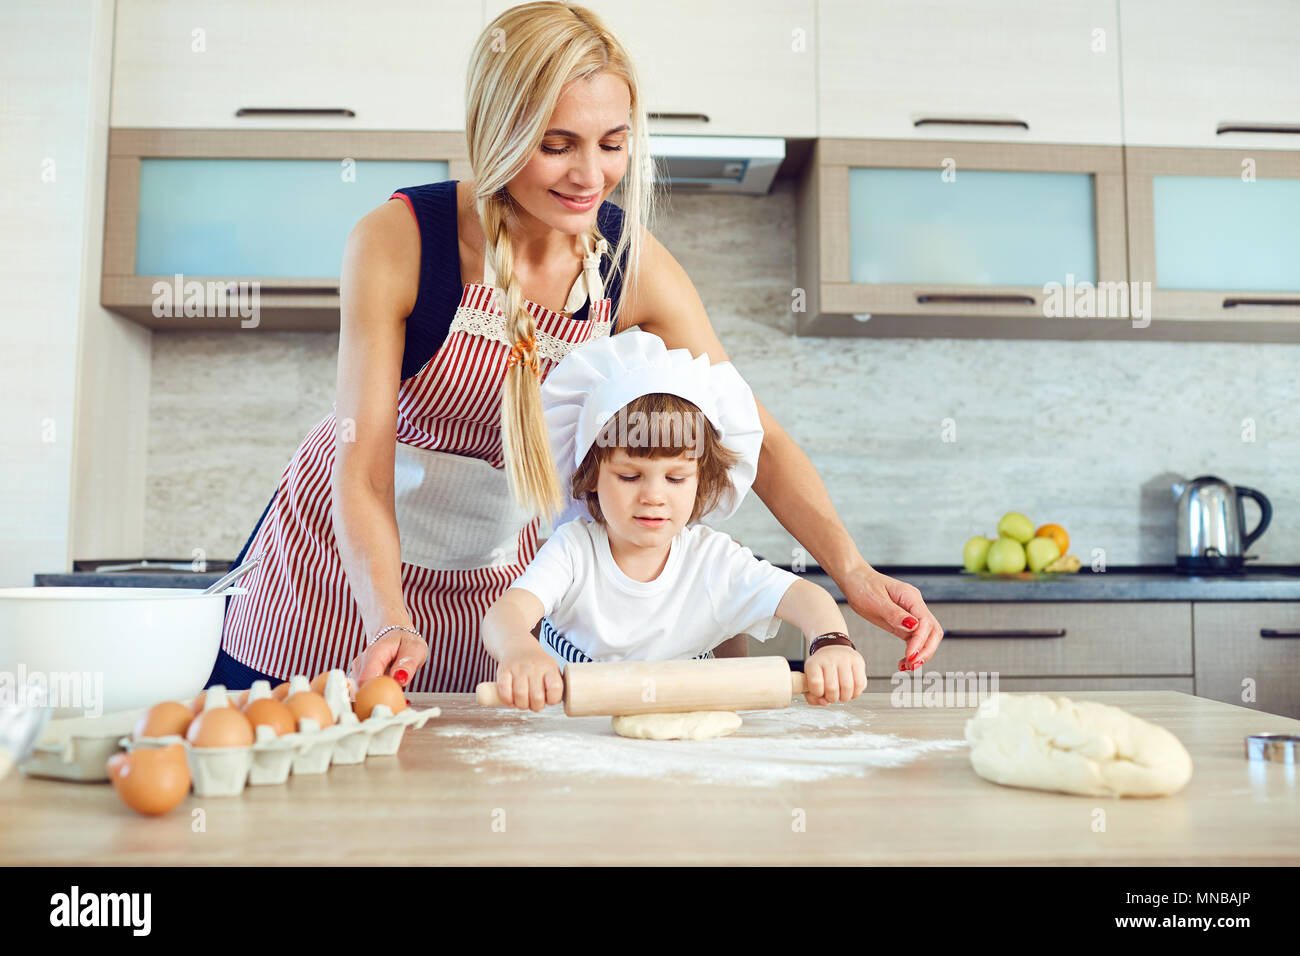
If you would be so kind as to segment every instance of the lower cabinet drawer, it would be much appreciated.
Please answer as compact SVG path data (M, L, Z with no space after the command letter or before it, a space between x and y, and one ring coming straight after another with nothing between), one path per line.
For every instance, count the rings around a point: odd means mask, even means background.
M946 634L927 666L949 671L997 672L1000 678L1070 676L1115 677L1149 676L1190 678L1193 674L1191 602L969 602L929 604ZM840 604L851 636L867 662L868 676L888 676L894 674L906 643L863 620L844 603Z
M998 691L1068 696L1074 692L1107 691L1163 691L1170 690L1190 694L1194 694L1194 681L1192 677L1136 677L1122 678L1094 677L999 677ZM872 690L883 689L872 686Z
M1193 608L1197 695L1243 707L1300 719L1300 602L1195 602Z

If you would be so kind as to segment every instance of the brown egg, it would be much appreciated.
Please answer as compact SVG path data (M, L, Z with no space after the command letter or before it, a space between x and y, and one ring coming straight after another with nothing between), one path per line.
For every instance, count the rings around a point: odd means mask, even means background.
M365 720L370 717L374 707L381 704L389 707L394 714L406 709L407 704L400 685L391 676L379 675L366 682L357 693L354 709L358 719Z
M218 706L201 712L190 725L185 737L194 747L238 747L251 746L255 739L252 726L243 713L232 707L222 707Z
M304 718L315 719L321 728L331 726L335 723L333 715L323 696L312 691L302 691L291 695L286 699L285 704L293 714L294 726L298 728L298 721Z
M203 710L206 701L207 691L205 690L199 694L189 706L193 714L197 715ZM229 706L229 698L228 694L224 703Z
M295 732L296 724L293 714L285 704L270 698L262 698L251 702L244 708L243 713L255 730L258 725L266 725L272 728L277 736Z
M160 737L170 735L184 735L190 723L194 718L194 714L187 705L172 701L166 701L153 706L138 721L133 732L133 739L138 740L143 737Z
M182 802L190 789L191 779L184 749L181 744L175 743L163 748L142 748L129 753L122 752L110 757L107 763L108 774L115 790L124 803L141 814L154 815L166 813Z
M290 690L290 682L283 682L276 686L272 691L272 699L283 702L287 697Z

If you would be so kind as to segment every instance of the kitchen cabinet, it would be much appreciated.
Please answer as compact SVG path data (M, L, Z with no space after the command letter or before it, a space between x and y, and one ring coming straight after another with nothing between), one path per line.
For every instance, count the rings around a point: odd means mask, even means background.
M695 0L663 0L650 4L637 0L604 0L591 6L628 49L639 74L651 134L743 135L809 138L816 137L816 0L753 0L744 4L700 3ZM485 25L514 3L487 0Z
M258 0L225 0L218 4L171 0L117 0L111 114L113 127L186 128L392 130L464 130L465 75L473 43L483 27L480 5L449 0L383 0L382 4L327 0L306 4L265 3Z
M1147 285L1155 327L1175 318L1199 337L1300 343L1300 158L1300 149L1205 148L1193 149L1130 147L1125 149L1130 280Z
M989 602L941 603L929 605L946 632L933 666L938 670L998 674L1000 678L1189 678L1193 676L1191 604L1184 602L1054 602L1018 603ZM850 635L867 660L869 679L895 675L904 642L872 625L842 604Z
M1118 145L1122 135L1119 86L1119 40L1115 4L1110 0L1070 0L1043 4L1040 0L988 0L974 4L958 0L818 0L818 136L886 139L947 140Z
M1127 277L1122 151L1119 147L821 138L797 187L797 269L796 332L809 335L848 335L1086 337L1131 332L1127 310L1100 295L1092 296L1093 308L1083 309L1075 289L1123 286Z
M1300 148L1300 84L1297 80L1295 39L1300 35L1300 5L1291 0L1254 0L1248 5L1225 4L1218 0L1118 0L1122 48L1122 92L1125 144L1140 146L1211 147L1257 150Z
M110 136L101 304L115 312L156 329L337 329L339 320L339 278L344 244L355 222L401 187L469 176L463 133L112 129Z
M1193 602L1196 695L1264 712L1300 718L1300 602Z

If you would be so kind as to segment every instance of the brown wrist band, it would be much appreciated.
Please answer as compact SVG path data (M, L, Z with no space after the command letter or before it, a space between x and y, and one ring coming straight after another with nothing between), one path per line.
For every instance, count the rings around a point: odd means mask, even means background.
M810 657L824 646L841 645L847 646L851 648L855 648L854 643L846 633L842 632L829 632L815 638L810 645L809 652Z

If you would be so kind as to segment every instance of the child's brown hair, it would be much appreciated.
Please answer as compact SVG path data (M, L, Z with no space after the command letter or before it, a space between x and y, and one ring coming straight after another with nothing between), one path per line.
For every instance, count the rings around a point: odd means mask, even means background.
M571 479L571 496L578 501L585 501L592 518L603 525L604 521L596 491L601 463L609 459L620 448L633 458L669 458L685 454L697 461L697 486L695 504L687 523L694 522L717 505L730 486L729 471L741 457L723 445L715 428L695 404L678 396L665 393L649 393L631 401L605 423Z

